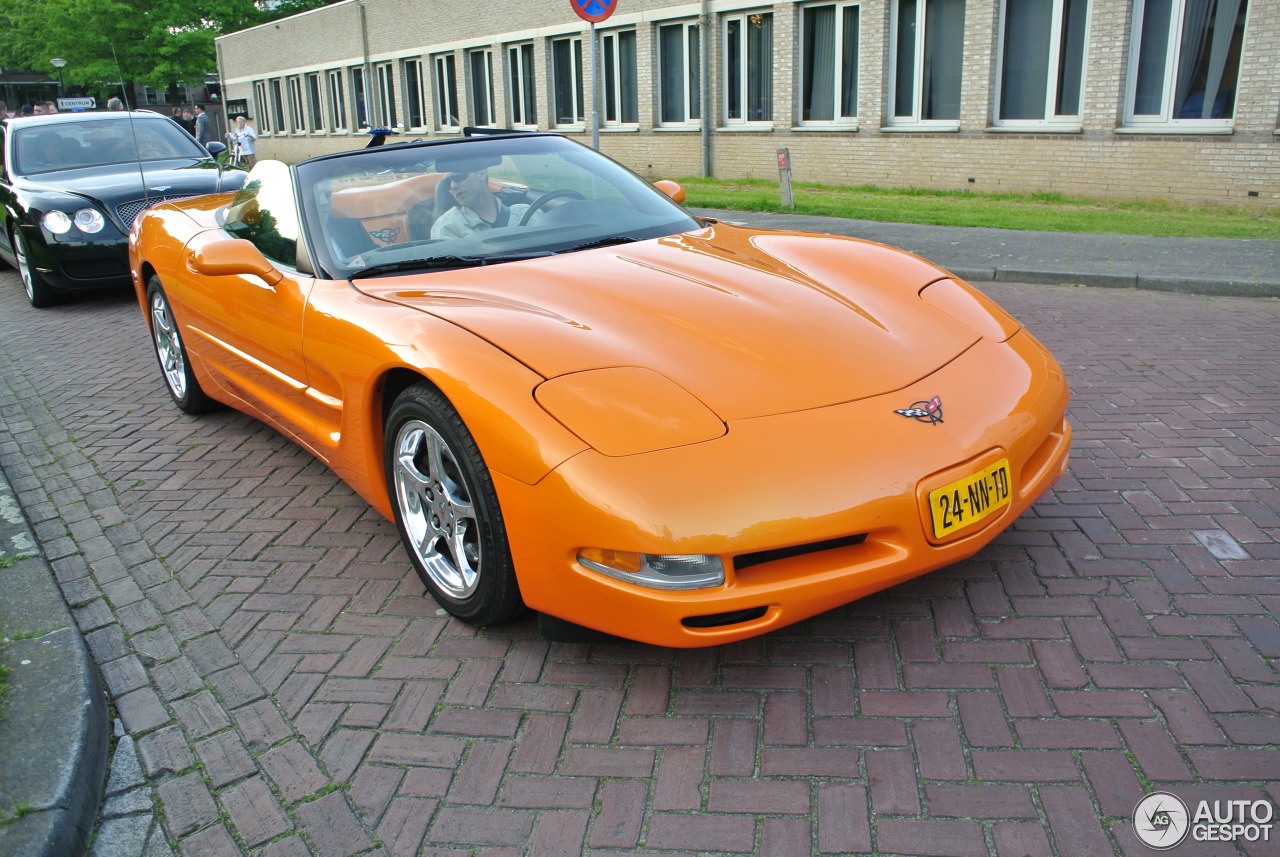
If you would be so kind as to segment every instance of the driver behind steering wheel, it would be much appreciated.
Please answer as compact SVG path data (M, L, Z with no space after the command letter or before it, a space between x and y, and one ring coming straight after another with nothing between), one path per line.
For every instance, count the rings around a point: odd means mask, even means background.
M530 206L526 204L507 205L490 189L487 166L469 171L457 171L450 174L449 190L458 204L437 217L431 229L431 238L436 239L467 237L478 232L519 224Z

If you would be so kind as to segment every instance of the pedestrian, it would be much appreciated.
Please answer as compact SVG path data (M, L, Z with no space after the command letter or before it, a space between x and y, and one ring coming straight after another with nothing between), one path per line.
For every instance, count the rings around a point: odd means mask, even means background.
M207 148L208 144L212 139L212 135L210 125L210 120L201 105L195 104L194 109L195 132L194 135L198 143Z
M0 118L5 118L10 115L5 101L0 100Z
M252 168L256 161L255 142L257 138L256 132L247 122L247 117L243 115L236 115L236 127L227 136L232 142L233 148L238 145L241 162L248 168Z
M52 115L58 113L58 109L56 103L52 101L44 101L45 111L46 115Z
M19 115L24 116L29 116L34 115L34 107L30 104L22 104L19 110Z
M113 111L120 111L125 109L124 105L120 98L113 96L107 101L107 109Z
M44 102L38 102L31 106L31 115L44 115L45 111Z

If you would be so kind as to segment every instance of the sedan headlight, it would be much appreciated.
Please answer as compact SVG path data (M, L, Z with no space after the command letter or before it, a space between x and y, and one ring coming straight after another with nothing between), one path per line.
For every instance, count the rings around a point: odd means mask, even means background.
M716 587L724 584L725 576L723 564L719 557L712 555L650 555L596 548L582 548L577 555L578 562L587 568L613 578L644 587L669 590L686 590Z
M99 211L93 208L84 208L77 211L74 216L74 223L79 230L87 234L94 234L100 232L105 225L105 219Z
M106 222L101 212L94 208L87 207L78 210L71 216L60 210L51 210L45 213L42 219L43 226L55 235L65 235L70 231L73 225L83 234L96 234L104 228Z
M50 210L43 216L42 221L44 227L54 234L59 235L66 234L72 227L72 219L65 213L59 210Z

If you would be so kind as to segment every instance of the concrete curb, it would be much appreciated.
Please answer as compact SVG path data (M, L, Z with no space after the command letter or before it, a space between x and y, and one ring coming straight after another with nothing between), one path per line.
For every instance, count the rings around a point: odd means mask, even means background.
M109 734L107 710L99 675L48 564L5 477L0 470L0 557L23 557L0 571L5 597L0 600L0 628L10 641L0 645L0 657L8 669L5 713L0 723L0 819L15 819L0 826L0 855L18 857L72 857L86 852L103 793Z

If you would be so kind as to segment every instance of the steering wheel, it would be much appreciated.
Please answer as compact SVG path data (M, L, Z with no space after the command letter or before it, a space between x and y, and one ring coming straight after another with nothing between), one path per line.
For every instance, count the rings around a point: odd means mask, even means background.
M569 189L557 189L543 195L530 205L521 218L519 225L523 226L528 224L534 213L542 209L548 203L556 199L569 198L580 200L585 200L584 196L575 190Z

